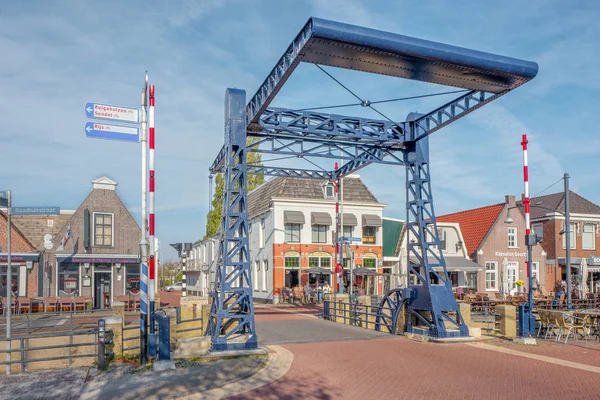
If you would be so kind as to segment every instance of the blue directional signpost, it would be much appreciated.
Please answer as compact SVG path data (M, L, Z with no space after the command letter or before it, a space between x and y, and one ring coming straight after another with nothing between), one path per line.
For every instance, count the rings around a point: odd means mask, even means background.
M132 108L88 102L85 107L86 117L96 119L101 119L125 122L135 124L139 123L139 110L136 108Z
M139 142L139 129L135 127L123 126L121 125L105 124L93 122L87 122L84 129L87 137L105 139L109 139L135 142Z
M108 139L132 142L139 142L140 137L137 125L139 122L139 110L136 108L132 108L120 106L88 102L84 108L85 113L88 118L132 124L131 126L123 125L118 125L92 121L86 122L84 129L86 136L91 138Z

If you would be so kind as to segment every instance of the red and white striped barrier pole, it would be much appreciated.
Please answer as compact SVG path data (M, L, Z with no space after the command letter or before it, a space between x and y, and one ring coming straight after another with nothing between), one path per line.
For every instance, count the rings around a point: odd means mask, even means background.
M536 241L535 236L531 235L530 216L529 178L528 161L528 146L527 134L522 134L522 141L524 170L524 197L523 202L525 210L525 223L526 227L525 238L525 242L527 250L527 266L528 288L528 300L522 322L520 320L521 326L520 337L531 337L535 332L535 320L532 314L533 308L533 288L532 265L532 248Z
M150 319L150 333L154 333L153 315L155 311L155 294L156 290L155 267L155 216L155 152L155 123L154 119L155 103L155 85L149 85L149 239L150 245L149 268L149 287Z
M531 233L530 224L530 209L529 186L528 156L528 151L527 146L528 144L527 135L523 134L521 143L523 150L524 176L524 197L523 201L525 212L525 219L526 231L525 233L528 238ZM527 277L531 277L531 261L532 260L528 259L527 264Z

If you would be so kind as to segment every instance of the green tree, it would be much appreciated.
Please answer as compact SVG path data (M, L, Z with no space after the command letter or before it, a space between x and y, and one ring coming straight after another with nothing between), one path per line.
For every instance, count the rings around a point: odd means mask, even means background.
M206 233L204 238L210 237L216 234L220 226L222 214L222 205L224 194L224 179L222 174L217 174L215 178L215 189L212 201L212 210L207 214ZM261 175L247 175L247 181L248 191L252 191L254 189L264 183L264 175L260 174ZM250 152L247 155L247 165L262 165L261 160L261 154ZM255 143L259 138L250 137L247 140L248 145Z

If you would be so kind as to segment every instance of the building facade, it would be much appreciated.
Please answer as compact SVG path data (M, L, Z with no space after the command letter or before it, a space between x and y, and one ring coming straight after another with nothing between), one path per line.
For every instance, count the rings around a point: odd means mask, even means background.
M40 265L43 265L43 260L40 253L14 222L14 216L11 222L11 279L8 279L8 257L7 248L8 219L6 214L6 210L0 212L0 287L10 285L14 293L20 296L33 296L37 295L38 287L38 278L40 275Z
M600 291L600 239L600 207L590 201L571 191L570 196L570 240L572 283L577 285L584 281L589 289L595 292ZM547 254L547 269L548 273L546 284L551 290L556 281L566 281L566 260L565 209L565 199L564 192L531 198L531 219L532 227L537 234L543 234L543 240L538 244ZM581 273L582 258L587 264L588 276L583 277Z
M458 224L463 235L467 253L470 259L484 268L477 275L477 291L483 293L497 293L502 295L515 294L520 290L527 290L527 285L525 233L525 218L521 210L517 208L514 196L505 196L505 202L488 206L441 216L437 218L438 222L453 222ZM533 259L532 268L534 278L543 289L548 291L546 284L548 272L546 265L546 254L541 246L534 246L532 254ZM509 209L514 209L511 215L514 220L510 223L505 223ZM524 289L519 289L515 283L519 280L525 281Z
M309 284L313 286L328 283L333 288L337 285L335 233L336 227L336 197L334 185L329 182L298 178L275 177L251 192L248 197L250 261L254 300L260 302L280 302L284 287L291 288ZM354 254L353 268L366 267L383 274L383 231L382 213L385 205L379 202L357 175L351 175L344 178L343 224L344 228L343 236L355 238L359 240L350 246ZM195 244L191 259L195 260L193 276L188 282L203 294L208 294L212 288L218 253L218 241L213 237ZM370 293L382 293L384 281L375 276L368 279L355 279ZM345 259L341 282L346 287L349 283L350 259ZM313 275L304 271L312 267L321 267L333 271L331 275Z
M453 288L473 289L477 289L479 280L480 271L483 271L483 267L470 260L466 247L464 244L464 238L459 224L449 222L437 221L437 227L441 245L439 249L433 249L435 253L439 254L440 249L444 256L447 270ZM408 274L408 253L407 240L416 240L412 234L407 235L407 230L404 228L399 244L400 266L400 273L403 278L400 286L407 286L408 279L412 279L411 284L417 284L418 280ZM416 260L411 259L410 262L416 264Z

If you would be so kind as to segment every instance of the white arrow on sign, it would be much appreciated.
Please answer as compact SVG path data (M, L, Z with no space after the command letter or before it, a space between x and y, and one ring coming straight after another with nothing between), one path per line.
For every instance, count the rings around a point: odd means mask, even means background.
M136 108L132 108L120 106L95 103L88 102L84 109L86 113L87 117L132 123L139 123L139 110Z

